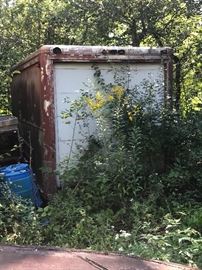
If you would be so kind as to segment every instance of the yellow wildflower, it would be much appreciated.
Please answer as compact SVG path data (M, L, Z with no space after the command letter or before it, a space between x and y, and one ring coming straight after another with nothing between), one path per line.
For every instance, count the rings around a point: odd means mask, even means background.
M85 100L87 104L93 112L94 111L95 111L101 108L105 105L106 102L104 97L99 91L97 92L96 93L95 98L92 98L86 97Z
M122 86L118 85L116 85L112 87L112 92L116 98L120 99L124 94L125 90Z
M102 94L101 95L100 91L97 91L95 97L96 100L98 101L102 101L104 98Z
M114 100L114 97L111 95L110 94L107 98L107 99L109 102Z

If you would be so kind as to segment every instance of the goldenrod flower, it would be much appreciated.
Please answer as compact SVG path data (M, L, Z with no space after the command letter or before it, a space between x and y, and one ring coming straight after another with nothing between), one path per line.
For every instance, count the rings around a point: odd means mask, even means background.
M102 94L101 95L100 91L97 91L95 97L96 100L99 101L103 100L104 98Z
M103 95L98 91L97 90L95 97L96 98L92 98L86 97L85 100L87 104L93 112L94 111L95 111L102 108L105 105L106 101Z
M107 98L107 99L109 102L114 100L114 97L111 95L110 94Z
M120 99L124 94L125 93L125 89L121 86L120 85L116 85L112 87L112 92L116 98Z

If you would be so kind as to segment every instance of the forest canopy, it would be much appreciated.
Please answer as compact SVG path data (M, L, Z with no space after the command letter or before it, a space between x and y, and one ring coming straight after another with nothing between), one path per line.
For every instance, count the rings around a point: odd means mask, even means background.
M3 114L10 112L9 99L10 67L44 44L89 45L152 46L172 46L175 57L175 65L181 69L181 75L177 74L177 91L177 100L181 95L181 103L184 109L193 105L197 108L201 106L201 88L202 88L200 71L201 67L201 50L202 44L201 37L202 33L201 8L201 0L145 0L141 1L135 0L131 1L109 0L39 0L34 1L26 0L0 0L0 73L1 80L0 85L0 113Z

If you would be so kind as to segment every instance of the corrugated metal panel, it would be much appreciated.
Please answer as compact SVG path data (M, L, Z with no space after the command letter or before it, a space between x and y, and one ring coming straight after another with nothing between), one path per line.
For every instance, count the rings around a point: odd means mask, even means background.
M24 70L20 73L15 75L13 78L11 89L12 99L12 106L13 114L18 117L19 121L19 125L20 133L24 141L23 144L23 151L25 160L30 163L34 171L37 175L38 182L43 186L41 169L43 165L43 158L42 154L43 150L43 131L41 127L41 123L42 119L41 114L41 82L40 84L41 77L39 65L34 65Z

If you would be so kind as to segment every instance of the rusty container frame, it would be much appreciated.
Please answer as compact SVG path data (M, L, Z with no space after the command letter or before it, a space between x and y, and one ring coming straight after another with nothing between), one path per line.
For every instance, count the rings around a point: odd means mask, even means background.
M77 46L55 45L45 45L12 68L13 78L11 86L12 107L13 113L18 119L20 132L24 140L25 156L28 162L30 162L33 169L36 174L37 179L46 199L48 199L57 191L57 183L55 173L56 168L55 131L55 118L54 95L54 63L105 63L109 62L114 63L160 63L164 68L164 91L165 103L170 105L172 102L172 80L173 66L172 51L170 48L120 47L94 46ZM48 101L51 105L45 108L45 101Z

